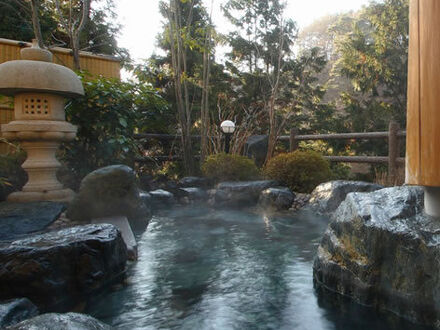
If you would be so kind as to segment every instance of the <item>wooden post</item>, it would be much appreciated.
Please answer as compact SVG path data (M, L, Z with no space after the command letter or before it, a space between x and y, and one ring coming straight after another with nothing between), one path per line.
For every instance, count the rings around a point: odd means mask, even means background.
M298 130L296 128L292 128L290 131L290 137L289 142L290 152L293 152L297 150L298 148L298 143L295 138L298 133Z
M397 159L399 156L399 139L397 135L400 128L398 123L392 120L389 125L388 148L388 176L391 184L395 184L397 172Z
M410 0L410 31L409 44L408 87L407 130L406 184L436 187L440 187L440 103L440 67L439 63L440 53L440 7L440 0Z

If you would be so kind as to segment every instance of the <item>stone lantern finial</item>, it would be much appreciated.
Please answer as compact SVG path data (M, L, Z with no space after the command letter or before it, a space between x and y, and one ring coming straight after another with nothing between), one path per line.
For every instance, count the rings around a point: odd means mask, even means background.
M51 52L45 49L40 48L36 39L32 39L32 46L21 49L20 53L22 61L23 60L29 60L47 62L52 62L53 60L53 56Z
M21 60L11 61L0 64L0 94L14 96L14 110L15 120L1 127L2 136L11 141L19 141L22 147L27 153L27 158L22 167L27 172L29 179L27 183L20 192L15 192L8 196L8 201L22 202L37 201L68 201L72 199L74 193L69 189L64 189L61 183L56 179L56 171L61 165L55 157L55 153L61 142L73 140L76 135L77 128L65 121L64 105L66 97L78 97L84 95L82 83L76 74L71 70L63 66L52 63L52 53L47 50L41 48L34 42L32 47L21 49Z

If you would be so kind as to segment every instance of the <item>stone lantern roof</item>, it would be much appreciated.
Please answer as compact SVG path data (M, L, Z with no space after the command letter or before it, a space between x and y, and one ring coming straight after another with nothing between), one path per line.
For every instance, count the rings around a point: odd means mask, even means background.
M67 98L78 97L84 95L84 90L81 81L75 73L70 69L60 65L52 63L52 53L46 50L40 48L34 43L33 48L25 48L21 50L21 60L10 61L0 64L0 94L9 95L14 95L18 93L32 92L56 94Z

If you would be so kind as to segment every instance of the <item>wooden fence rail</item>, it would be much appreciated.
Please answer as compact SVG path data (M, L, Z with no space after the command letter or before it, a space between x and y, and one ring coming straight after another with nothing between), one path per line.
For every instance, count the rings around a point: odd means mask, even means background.
M380 164L381 163L388 164L388 174L391 179L396 177L398 166L405 163L405 158L399 156L400 144L400 140L406 137L406 132L400 130L399 125L395 122L390 122L388 131L384 132L345 133L306 135L297 135L297 128L291 128L290 135L280 136L277 140L282 141L289 142L289 149L292 152L298 149L298 141L324 140L332 140L388 139L388 156L323 156L331 162L358 163ZM168 141L174 140L180 143L180 135L158 134L136 134L134 138L141 139L154 139ZM141 157L136 160L142 162L173 160L182 160L180 156L174 155L172 156L163 156ZM201 135L194 135L190 137L194 140L200 140Z
M398 123L391 121L387 132L376 132L354 133L321 134L319 135L298 135L295 128L291 129L289 136L280 136L279 140L284 141L289 141L290 152L295 151L298 147L298 141L319 140L332 140L353 139L357 140L362 139L388 139L388 156L324 156L327 160L334 162L369 163L388 163L388 173L392 181L396 176L399 164L405 163L405 158L399 157L400 145L400 139L406 137L406 131L401 131Z
M180 140L181 136L179 135L166 134L146 133L139 133L141 134L136 134L133 136L137 139L153 139L169 141L175 140L180 142ZM194 140L200 140L202 136L198 135L191 135L191 139Z

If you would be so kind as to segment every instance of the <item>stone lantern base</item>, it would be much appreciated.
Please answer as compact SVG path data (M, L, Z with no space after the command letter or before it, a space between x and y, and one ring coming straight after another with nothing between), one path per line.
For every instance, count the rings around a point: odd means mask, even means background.
M27 172L29 180L21 191L12 193L8 197L8 201L15 202L50 201L63 201L68 202L72 200L74 196L74 192L69 189L64 189L62 184L56 179L56 172L61 165L55 156L57 150L61 142L72 140L75 136L77 130L75 126L63 121L48 121L40 120L36 121L18 120L2 126L2 132L4 137L12 141L20 141L22 147L27 153L27 160L22 164L22 168Z

